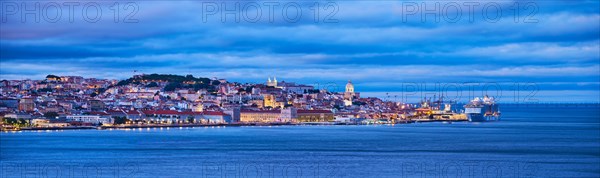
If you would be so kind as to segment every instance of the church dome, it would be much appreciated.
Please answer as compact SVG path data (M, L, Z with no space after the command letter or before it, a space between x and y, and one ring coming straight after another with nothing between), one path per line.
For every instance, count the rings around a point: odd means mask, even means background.
M346 86L346 92L354 92L354 86L350 80L349 80Z

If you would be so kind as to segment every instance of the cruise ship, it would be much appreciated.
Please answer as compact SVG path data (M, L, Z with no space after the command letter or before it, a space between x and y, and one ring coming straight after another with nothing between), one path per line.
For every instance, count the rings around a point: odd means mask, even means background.
M500 112L498 106L495 102L494 98L492 97L488 97L487 95L482 98L477 97L474 99L468 104L464 106L466 115L468 120L471 122L479 122L494 121L498 121L500 118Z

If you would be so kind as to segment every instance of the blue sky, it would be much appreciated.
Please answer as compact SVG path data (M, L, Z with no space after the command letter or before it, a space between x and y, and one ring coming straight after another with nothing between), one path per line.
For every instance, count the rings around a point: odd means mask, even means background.
M314 22L314 1L227 1L226 5L218 1L139 1L134 4L139 10L132 16L136 23L122 23L133 8L125 9L125 3L119 4L119 23L114 22L114 12L108 7L116 1L97 1L102 10L100 21L89 23L81 13L84 2L75 8L73 22L69 22L67 5L61 7L62 14L56 22L49 22L47 17L57 13L48 2L64 3L73 1L41 1L41 7L50 7L46 13L41 13L38 24L30 14L23 23L20 12L7 12L9 4L2 4L2 26L0 30L0 73L2 79L40 79L49 74L121 79L130 77L135 69L143 73L168 73L221 78L241 82L264 82L270 75L282 80L312 84L341 86L351 79L357 86L357 90L365 92L388 92L402 91L405 83L459 83L472 82L500 84L505 91L515 83L535 83L538 90L548 90L591 93L592 97L581 100L598 102L600 82L600 3L596 1L554 1L424 1L426 8L435 8L435 2L440 4L437 13L441 20L436 23L432 14L425 14L426 21L422 20L423 1L334 1L330 5L320 0L319 21ZM240 22L235 22L233 15L225 15L226 22L222 22L221 9L234 7L236 2L240 3ZM303 14L295 21L286 21L282 12L286 12L288 18L296 14L295 8L282 9L289 3L299 6ZM254 6L242 9L250 3L261 6L261 15L256 23L243 18L254 16L258 11ZM272 21L267 17L269 7L263 3L279 3L274 12ZM415 14L409 14L409 6L416 4L420 10ZM215 5L218 9L214 15L209 15L209 5ZM460 5L461 13L452 8L442 9L451 5ZM465 2L479 4L471 10ZM515 3L520 5L518 16L514 12ZM327 21L322 20L330 13L335 14ZM496 20L496 12L503 13Z

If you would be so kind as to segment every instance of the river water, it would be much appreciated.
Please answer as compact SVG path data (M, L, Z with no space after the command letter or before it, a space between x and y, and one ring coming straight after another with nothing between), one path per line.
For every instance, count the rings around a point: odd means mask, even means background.
M501 106L502 120L498 122L478 123L426 123L391 125L347 126L280 126L169 128L118 130L82 130L9 132L1 133L0 177L600 177L600 110L597 105L521 105L517 106Z

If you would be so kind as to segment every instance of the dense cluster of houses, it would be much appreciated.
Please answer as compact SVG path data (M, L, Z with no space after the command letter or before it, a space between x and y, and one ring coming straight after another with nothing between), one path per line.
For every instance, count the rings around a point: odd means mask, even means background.
M78 76L62 76L48 75L44 80L0 80L0 114L3 126L17 125L35 127L54 127L88 125L122 125L177 124L217 124L240 123L281 123L320 122L351 121L355 119L394 119L400 117L411 106L399 103L382 101L378 98L361 98L359 93L354 91L354 85L349 80L343 92L334 92L323 89L317 89L312 86L293 83L270 78L263 84L245 84L218 79L202 80L189 75L182 80L172 81L173 75L165 76L156 74L146 75L141 74L122 81L105 79L85 78Z

